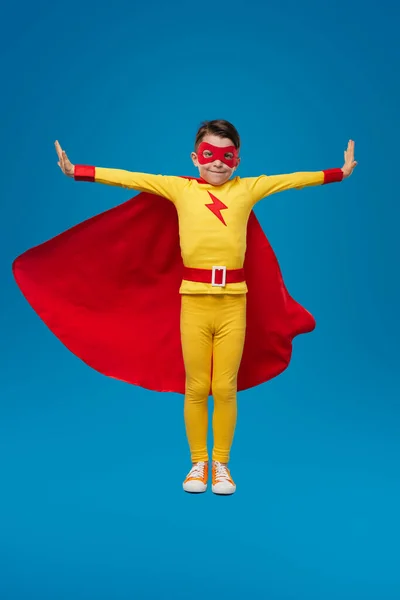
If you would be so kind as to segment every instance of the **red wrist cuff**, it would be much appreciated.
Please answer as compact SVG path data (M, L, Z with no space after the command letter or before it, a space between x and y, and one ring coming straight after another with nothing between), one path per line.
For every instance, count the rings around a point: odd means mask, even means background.
M74 170L74 179L78 181L85 181L94 182L95 180L95 167L93 166L81 165L75 165Z
M333 169L323 170L324 176L324 184L326 184L343 181L342 180L344 175L342 169L338 168Z

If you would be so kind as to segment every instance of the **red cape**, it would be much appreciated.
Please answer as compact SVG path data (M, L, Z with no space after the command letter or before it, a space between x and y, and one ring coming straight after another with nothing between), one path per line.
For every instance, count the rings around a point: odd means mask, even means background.
M14 277L25 298L47 326L68 349L91 367L103 374L150 390L181 393L185 392L185 377L180 338L180 293L182 262L180 251L177 214L174 205L164 198L147 193L141 193L126 202L81 223L17 257L13 264ZM253 211L248 221L247 250L244 264L248 289L247 330L243 357L238 377L238 391L258 385L276 376L286 369L291 359L293 338L299 334L310 332L315 328L315 321L312 315L290 297L286 289L276 257Z

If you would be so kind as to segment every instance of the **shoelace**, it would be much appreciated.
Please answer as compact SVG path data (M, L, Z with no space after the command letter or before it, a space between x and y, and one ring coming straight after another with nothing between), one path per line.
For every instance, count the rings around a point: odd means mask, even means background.
M203 479L204 475L205 463L203 462L199 462L193 466L189 473L188 478L198 478Z
M230 484L231 480L227 467L218 462L214 462L215 470L215 480L218 481L228 481Z

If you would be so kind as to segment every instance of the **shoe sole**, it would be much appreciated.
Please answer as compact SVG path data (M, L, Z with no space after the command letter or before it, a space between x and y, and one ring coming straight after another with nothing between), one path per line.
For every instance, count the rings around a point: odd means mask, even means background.
M236 486L233 490L229 491L221 491L215 490L212 486L212 492L216 495L233 495L236 491Z
M207 491L207 487L206 485L205 489L197 490L190 489L186 489L184 485L183 484L183 489L186 493L197 494L205 493Z

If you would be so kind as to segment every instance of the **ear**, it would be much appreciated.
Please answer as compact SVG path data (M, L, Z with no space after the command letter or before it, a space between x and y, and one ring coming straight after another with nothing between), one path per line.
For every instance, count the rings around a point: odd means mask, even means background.
M193 153L192 151L191 156L194 166L198 167L199 165L197 157L197 155L194 151Z
M239 167L241 160L242 159L238 157L237 159L237 163L234 169L235 170Z

